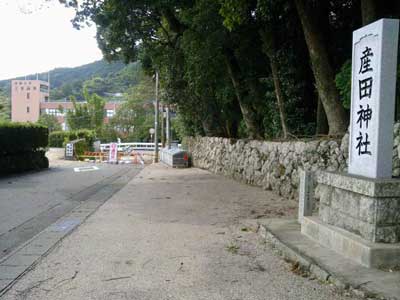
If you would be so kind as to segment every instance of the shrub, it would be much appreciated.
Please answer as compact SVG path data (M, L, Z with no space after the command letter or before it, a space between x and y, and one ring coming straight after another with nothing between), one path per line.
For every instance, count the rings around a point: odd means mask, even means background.
M26 152L15 154L11 154L0 156L0 175L6 175L6 174L22 172L30 170L37 170L49 167L49 161L45 155L45 151L34 151L32 152Z
M79 141L78 141L74 144L75 156L80 156L84 154L84 152L89 150L89 148L86 141L85 140L81 140Z
M63 145L64 141L67 136L67 132L63 131L54 131L49 134L49 146L52 147L63 147Z
M48 168L49 163L47 158L45 155L45 149L48 144L48 131L47 127L39 125L27 123L0 123L0 175L44 168Z
M83 129L73 132L77 136L73 139L85 139L87 147L86 151L87 150L91 149L95 140L95 132L91 130ZM74 140L71 138L70 136L70 140Z
M4 122L0 124L0 154L25 152L34 151L38 149L47 147L48 143L48 130L45 126L27 123L14 123Z
M64 147L66 142L67 142L78 139L85 139L86 143L88 149L91 149L94 141L95 139L95 135L94 131L83 129L82 130L72 131L55 131L49 134L49 146L52 147Z
M351 61L349 60L342 65L340 72L336 76L335 81L341 97L343 102L343 106L347 109L350 109L351 105L351 76L352 68ZM398 107L400 102L400 85L397 83L396 92L396 99L397 111L396 120L399 120L400 115L399 110L400 112L400 107ZM397 82L400 82L400 66L399 64L397 75Z
M349 109L351 104L351 61L349 60L345 62L341 68L340 72L337 74L335 79L336 85L339 91L343 104L343 106L347 109Z

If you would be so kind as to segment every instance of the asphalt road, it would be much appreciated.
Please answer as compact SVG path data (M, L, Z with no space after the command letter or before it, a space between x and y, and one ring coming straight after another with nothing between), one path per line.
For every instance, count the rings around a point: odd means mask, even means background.
M38 172L32 172L21 175L0 178L0 258L4 257L14 249L40 232L79 205L89 197L107 187L106 185L134 168L139 171L141 167L130 165L95 164L98 170L82 172L75 172L74 167L90 167L95 165L91 163L71 162L58 160L56 156L50 154L50 169Z

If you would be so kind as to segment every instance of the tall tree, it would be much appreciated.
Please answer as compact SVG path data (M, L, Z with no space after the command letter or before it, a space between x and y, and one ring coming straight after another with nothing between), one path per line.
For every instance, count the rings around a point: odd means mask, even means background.
M324 13L323 4L308 0L295 0L295 4L300 18L309 52L311 64L315 78L317 90L327 117L329 129L329 134L334 135L342 134L346 131L348 122L346 113L339 99L339 93L334 83L335 74L329 57L326 43L324 41L323 32L319 26L317 20L322 18L323 19L327 17Z
M108 130L114 130L121 139L132 141L139 141L148 140L149 136L149 129L154 126L153 114L154 114L153 100L154 96L154 85L150 77L143 77L142 81L137 85L128 89L124 96L125 101L118 109L115 115L111 118L110 122L111 128Z
M100 46L106 58L111 59L123 56L126 61L135 60L140 49L145 49L151 52L157 49L163 49L163 51L176 51L179 62L179 44L183 35L191 25L181 21L186 8L191 8L198 4L202 5L201 1L132 1L128 2L120 0L107 0L96 5L91 1L84 1L78 10L75 22L78 26L88 18L96 23L98 31L97 38ZM234 49L230 49L227 61L231 71L233 84L237 97L250 137L257 138L262 137L263 133L261 124L251 99L257 96L258 84L256 79L249 80L239 73L241 63L237 62L238 58L234 54ZM157 61L152 56L153 67L163 68L153 64ZM209 1L210 6L216 2Z
M268 58L273 80L280 118L280 120L284 139L288 138L288 128L284 100L285 96L281 87L281 80L279 77L279 65L277 59L276 34L279 31L275 31L272 27L272 22L258 29L263 43L263 50ZM248 24L254 22L257 17L255 13L256 9L257 1L237 1L227 0L221 1L223 4L220 11L225 18L224 24L231 30L239 25Z
M361 0L361 9L362 21L363 25L366 25L376 20L377 18L377 5L376 0Z
M103 127L104 116L104 112L105 100L101 97L96 94L89 94L87 90L85 90L84 95L86 102L84 103L78 103L75 98L72 97L71 100L73 104L73 110L68 111L66 116L68 127L72 130L84 129L88 129L95 130L97 134L100 134Z

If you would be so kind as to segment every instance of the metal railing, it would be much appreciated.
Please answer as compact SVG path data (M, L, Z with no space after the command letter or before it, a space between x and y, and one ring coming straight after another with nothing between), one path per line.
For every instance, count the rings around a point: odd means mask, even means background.
M137 142L133 143L118 143L118 151L125 152L130 150L141 151L154 151L155 149L155 143L150 143ZM110 147L110 144L100 144L100 148L102 152L104 152L109 151ZM159 147L163 147L161 143L159 143Z

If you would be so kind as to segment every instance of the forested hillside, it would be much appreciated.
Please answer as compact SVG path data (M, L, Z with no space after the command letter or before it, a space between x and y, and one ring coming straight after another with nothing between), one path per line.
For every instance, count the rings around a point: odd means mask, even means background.
M142 75L140 63L131 63L127 65L120 62L109 63L103 60L73 68L58 68L50 71L50 79L51 87L50 98L52 101L68 99L70 96L74 96L78 101L83 99L83 87L85 86L90 93L95 93L107 99L114 98L111 94L120 93L124 93L129 87L134 86L140 81ZM10 87L11 79L0 81L0 120L7 119L9 115L10 105ZM39 79L47 81L48 73L37 74ZM25 77L29 79L36 79L36 74L30 74ZM15 79L25 79L24 75Z
M141 68L139 63L133 63L126 65L120 62L110 63L102 60L93 63L75 68L68 68L56 69L50 72L51 92L50 97L53 101L75 96L78 100L83 99L82 88L86 87L90 93L95 93L108 99L108 94L117 93L123 93L130 86L135 85L139 82L141 74L140 72Z

